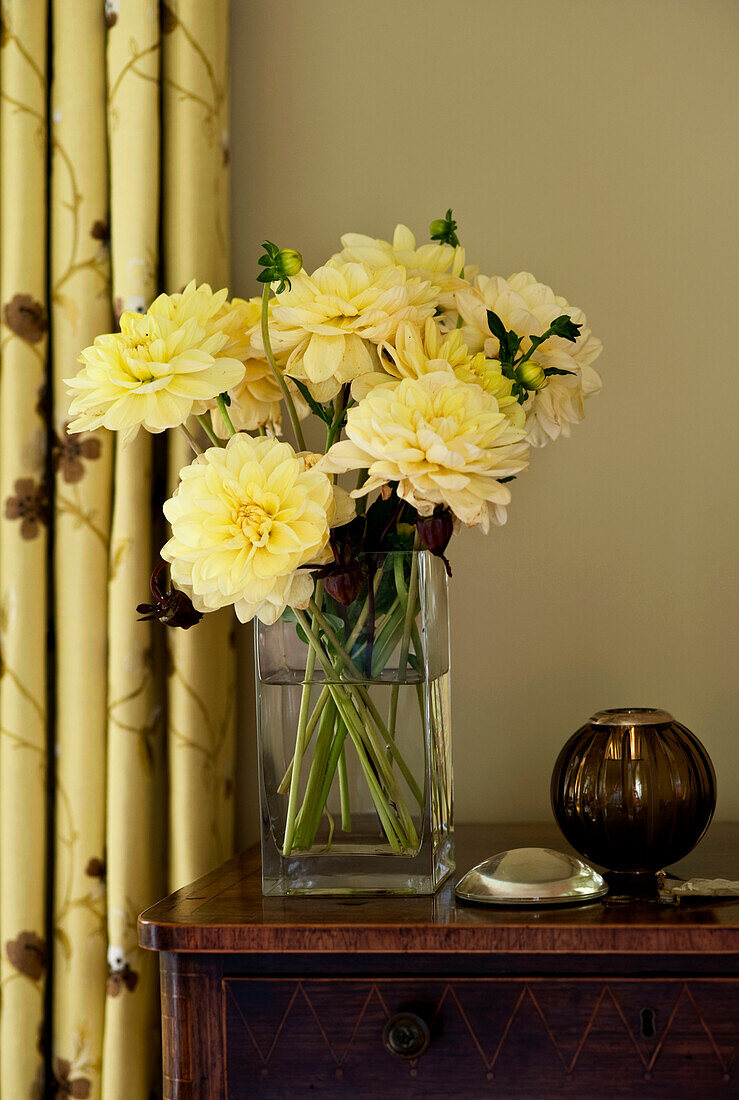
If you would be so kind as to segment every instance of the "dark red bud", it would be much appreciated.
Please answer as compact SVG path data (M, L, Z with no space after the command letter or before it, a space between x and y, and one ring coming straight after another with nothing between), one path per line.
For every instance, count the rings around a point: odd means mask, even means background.
M357 598L363 582L363 573L360 565L356 562L332 571L325 575L323 582L326 593L339 604L346 607L350 605Z
M163 582L165 565L161 561L152 573L150 585L155 600L153 604L139 604L136 609L141 617L140 621L148 621L156 619L168 626L188 629L199 622L204 615L195 609L189 597L183 592L170 586L166 587Z
M433 514L427 517L420 517L417 521L417 530L423 547L435 555L443 557L454 531L453 517L450 511L442 506L437 506Z

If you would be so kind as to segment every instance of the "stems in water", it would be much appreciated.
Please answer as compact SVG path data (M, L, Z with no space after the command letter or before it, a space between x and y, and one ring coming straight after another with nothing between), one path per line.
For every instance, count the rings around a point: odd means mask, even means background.
M391 740L395 740L395 732L400 683L404 678L406 673L412 628L414 623L418 589L418 551L420 547L420 537L416 531L411 562L411 571L406 604L403 637L402 637L397 680L392 686L388 727ZM398 594L402 603L403 597L399 590Z

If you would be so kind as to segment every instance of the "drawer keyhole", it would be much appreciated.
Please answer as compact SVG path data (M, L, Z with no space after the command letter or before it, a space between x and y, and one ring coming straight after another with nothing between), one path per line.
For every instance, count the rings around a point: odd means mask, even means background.
M656 1014L654 1010L650 1008L642 1008L639 1013L640 1019L640 1028L641 1036L646 1039L651 1039L655 1037L656 1031L655 1018Z

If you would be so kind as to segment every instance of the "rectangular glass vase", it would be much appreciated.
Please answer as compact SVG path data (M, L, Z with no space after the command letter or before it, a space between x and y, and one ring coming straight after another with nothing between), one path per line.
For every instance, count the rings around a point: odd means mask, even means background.
M265 895L431 895L454 870L450 708L450 654L446 572L442 561L426 552L396 551L382 554L359 555L355 563L362 577L360 592L346 608L318 588L312 608L288 614L273 625L255 624L263 891Z

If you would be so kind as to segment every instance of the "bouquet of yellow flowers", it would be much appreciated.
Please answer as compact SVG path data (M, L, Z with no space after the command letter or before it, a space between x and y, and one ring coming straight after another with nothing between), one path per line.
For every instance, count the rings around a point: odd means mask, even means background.
M101 336L81 354L82 369L71 381L71 433L105 427L130 438L142 427L155 434L174 427L185 434L195 454L163 510L173 532L160 553L170 569L171 585L163 584L161 564L151 582L156 603L139 608L145 616L189 628L209 611L232 604L240 621L259 620L261 632L277 624L285 653L293 643L304 646L290 756L269 805L281 857L331 847L334 830L330 807L336 786L343 833L354 830L346 757L350 745L371 801L375 843L397 855L418 853L429 784L428 760L416 776L398 737L401 688L412 684L424 728L433 718L418 686L425 680L421 584L425 561L450 573L446 550L456 527L504 524L513 480L528 467L530 451L568 433L584 416L584 400L602 385L592 365L602 349L581 311L525 271L506 278L483 275L467 264L451 210L430 225L430 242L418 246L411 230L398 224L391 242L350 232L341 239L342 249L309 275L298 252L265 242L260 264L261 298L243 300L192 282L180 293L160 295L144 313L123 312L119 332ZM323 453L307 449L302 429L309 417L326 432ZM434 820L450 825L450 796L437 794ZM384 711L369 687L382 682L391 689ZM281 438L286 417L296 445Z

